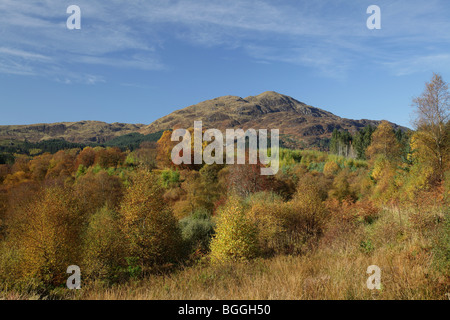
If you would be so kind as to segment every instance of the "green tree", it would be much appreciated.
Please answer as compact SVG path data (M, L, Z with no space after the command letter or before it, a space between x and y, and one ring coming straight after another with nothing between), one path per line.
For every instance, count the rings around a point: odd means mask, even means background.
M347 131L342 131L335 129L332 134L332 137L330 143L330 152L341 156L350 157L354 157L354 152L352 143L353 139L352 135Z
M371 142L372 138L372 135L375 130L376 129L372 126L370 125L365 127L355 135L354 140L354 146L356 153L358 159L362 159L365 160L366 158L366 151Z

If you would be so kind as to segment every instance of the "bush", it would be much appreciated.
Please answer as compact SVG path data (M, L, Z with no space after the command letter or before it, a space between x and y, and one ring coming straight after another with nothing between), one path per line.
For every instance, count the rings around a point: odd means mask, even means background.
M257 227L246 217L243 206L233 196L221 210L217 223L216 233L211 242L211 263L219 263L244 260L248 260L254 258L258 255L258 248Z
M17 243L23 252L23 257L20 266L26 279L38 279L46 286L58 286L64 284L67 278L66 270L68 266L79 263L80 236L83 217L77 209L77 203L68 190L53 187L43 191L39 199L29 205L14 223L11 232L11 240Z
M204 253L208 252L211 239L214 233L214 229L215 225L209 213L204 210L200 210L195 212L191 215L185 218L180 221L180 225L182 232L183 239L189 249L199 250Z
M332 188L329 193L329 196L339 200L340 201L344 200L349 198L353 200L356 200L356 196L354 191L352 189L349 182L350 171L347 169L340 171L335 178L332 185Z
M23 257L21 253L23 252L12 243L4 241L5 242L0 242L0 287L17 287L17 281L22 278L23 275L20 266L21 261Z
M334 161L327 161L324 166L323 173L327 176L332 176L336 175L339 170L340 170L340 166Z
M172 170L169 169L162 171L161 174L162 183L165 188L169 188L174 186L178 186L180 181L180 172L177 170Z
M302 249L299 245L309 245L321 235L327 218L327 211L322 199L319 188L315 185L311 184L300 185L297 193L292 201L288 203L289 208L283 211L285 214L283 218L286 230L286 231L292 238L292 249L295 253Z
M247 201L250 207L247 213L248 217L257 228L259 250L261 254L267 255L271 255L276 252L280 252L283 248L285 236L285 224L283 218L286 215L283 210L289 209L280 197L275 194L267 192L259 192L247 198Z
M143 170L138 170L134 176L125 194L120 212L122 229L130 244L130 256L139 257L144 271L146 266L149 268L177 260L182 241L181 232L179 228L178 223L171 210L167 205L163 197L164 188L160 185L158 177L150 172Z
M118 218L117 214L113 211L109 210L105 207L100 210L91 217L84 237L83 246L83 264L82 268L84 275L88 278L93 279L114 281L118 278L120 269L125 266L126 246L123 235L120 230Z

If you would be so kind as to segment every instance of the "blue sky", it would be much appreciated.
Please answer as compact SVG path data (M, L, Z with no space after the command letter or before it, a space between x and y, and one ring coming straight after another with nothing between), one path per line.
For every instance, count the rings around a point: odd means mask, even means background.
M411 99L422 92L433 71L440 72L446 81L450 82L450 2L446 0L410 1L352 0L282 1L224 0L142 1L49 0L33 1L0 0L0 125L89 120L147 124L175 110L222 95L249 96L272 90L347 118L385 119L410 127ZM82 15L81 31L66 29L67 7L72 4L79 5ZM381 8L382 30L370 30L366 27L367 7L373 3Z

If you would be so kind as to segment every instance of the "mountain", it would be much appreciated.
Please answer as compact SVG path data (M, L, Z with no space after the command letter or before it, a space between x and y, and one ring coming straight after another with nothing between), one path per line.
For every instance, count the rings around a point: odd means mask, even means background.
M79 143L103 143L123 135L131 133L137 132L146 125L141 124L132 124L116 123L110 124L98 121L81 121L79 122L65 122L49 124L16 125L0 126L0 141L9 140L26 140L30 142L36 142L53 139L63 139L70 142Z
M157 120L139 131L144 134L151 133L170 128L186 128L193 127L194 121L203 120L203 128L216 128L222 130L229 128L276 129L280 129L280 138L285 146L290 147L319 146L324 139L329 139L334 129L347 130L353 133L368 125L377 126L381 121L367 120L352 120L339 117L329 112L306 104L288 96L270 91L256 96L251 96L244 98L233 96L225 96L202 102L174 112ZM406 129L395 124L391 125L396 129L400 128Z
M0 142L14 140L26 140L30 142L37 142L52 139L63 139L69 142L80 143L105 143L115 138L133 133L139 133L144 135L156 133L168 129L193 127L194 121L203 120L203 128L216 128L222 130L229 128L256 129L279 129L281 142L284 146L295 148L313 146L321 146L325 140L330 138L334 129L347 130L352 133L368 125L377 126L381 121L367 120L354 120L342 118L324 110L306 104L288 96L270 91L256 96L251 96L244 98L233 96L225 96L202 102L174 112L155 121L149 125L116 123L110 124L97 121L66 122L50 124L0 126ZM396 129L406 129L395 124L391 125Z

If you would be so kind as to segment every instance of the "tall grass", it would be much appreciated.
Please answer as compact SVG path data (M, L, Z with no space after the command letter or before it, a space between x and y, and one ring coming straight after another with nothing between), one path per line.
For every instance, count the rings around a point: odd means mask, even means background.
M435 254L435 248L448 253L448 225L444 223L449 214L437 209L421 214L411 209L385 208L372 220L362 219L356 214L350 219L330 217L325 233L316 248L303 255L280 255L267 259L258 259L248 262L233 262L218 266L212 265L206 260L201 260L198 264L180 269L170 274L151 276L142 280L109 286L99 283L93 283L77 291L61 290L55 297L70 299L208 299L284 299L288 300L311 299L365 299L447 299L446 293L450 292L450 275L447 270L449 265L448 257ZM381 290L368 290L366 283L368 276L366 272L369 265L378 265L381 269ZM13 299L35 299L36 294L20 295L14 292L4 290L0 298ZM435 263L439 258L439 269Z

